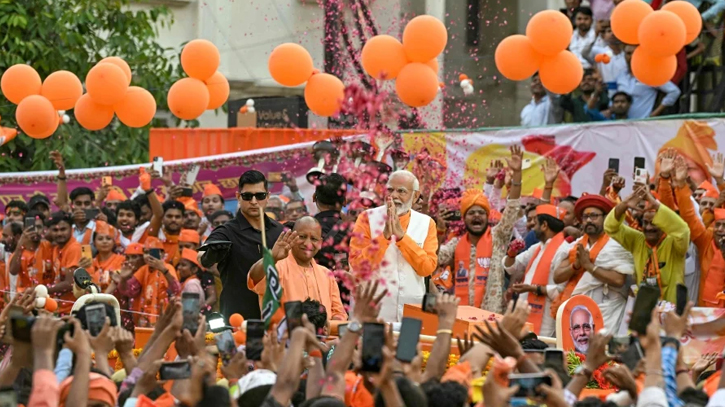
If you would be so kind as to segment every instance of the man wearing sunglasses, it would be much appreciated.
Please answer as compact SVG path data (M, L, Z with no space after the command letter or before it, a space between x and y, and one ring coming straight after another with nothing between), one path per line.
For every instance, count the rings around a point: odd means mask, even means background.
M263 215L267 247L272 248L283 230L282 224L264 215L269 195L267 179L260 171L250 170L242 174L239 180L239 189L237 193L239 212L234 219L214 229L206 241L209 248L201 257L202 264L206 269L217 263L223 287L220 298L220 310L226 318L238 312L246 319L261 319L258 295L247 288L247 276L252 265L262 258L262 242L261 237L262 217ZM232 241L231 248L224 246L214 248L213 242Z

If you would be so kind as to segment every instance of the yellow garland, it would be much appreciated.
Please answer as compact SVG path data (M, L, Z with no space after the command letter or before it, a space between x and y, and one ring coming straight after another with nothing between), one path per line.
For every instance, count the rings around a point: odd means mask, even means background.
M453 366L457 365L460 357L458 355L454 354L449 354L448 359L447 367L449 368ZM428 360L430 356L430 352L428 351L422 351L421 354L422 358L422 362L421 366L424 371Z

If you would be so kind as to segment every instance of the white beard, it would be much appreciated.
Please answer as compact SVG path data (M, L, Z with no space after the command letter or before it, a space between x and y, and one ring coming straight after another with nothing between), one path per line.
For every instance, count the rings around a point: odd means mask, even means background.
M396 210L396 214L399 216L403 215L412 209L413 200L413 196L408 202L404 202L401 206L395 206Z

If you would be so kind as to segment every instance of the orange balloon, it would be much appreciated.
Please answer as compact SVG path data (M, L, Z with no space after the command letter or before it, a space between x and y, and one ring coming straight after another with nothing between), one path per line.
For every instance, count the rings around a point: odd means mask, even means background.
M361 53L361 62L366 73L376 79L388 80L395 79L402 68L408 63L403 46L396 38L388 35L377 35L368 40L364 46Z
M56 311L58 309L58 305L56 300L52 298L48 297L47 296L44 308L47 311L52 313Z
M653 12L651 6L642 0L625 0L614 8L610 18L612 31L616 38L625 43L634 45L639 44L639 28L644 18Z
M122 58L113 56L114 57L107 57L98 62L100 63L109 63L117 66L121 68L127 78L128 85L130 85L132 78L132 72L128 64Z
M334 115L339 111L344 95L345 86L340 79L332 75L325 73L322 73L311 76L307 82L304 93L305 101L312 112L319 116L325 117Z
M670 1L661 8L661 10L672 12L680 17L686 28L686 36L685 43L688 44L695 40L699 35L702 29L702 18L700 13L696 7L687 1Z
M113 107L111 106L99 104L87 93L78 100L75 106L74 111L75 118L82 127L92 131L103 129L112 121L114 114Z
M544 87L550 91L557 94L566 94L576 89L579 85L583 77L583 68L580 61L574 54L569 51L561 51L557 56L544 58L539 73L541 81Z
M539 52L534 49L532 42L527 36L521 35L512 35L503 39L497 47L495 53L495 59L496 67L503 76L509 79L518 81L526 79L530 77L539 69L543 57Z
M246 341L246 336L244 332L240 330L233 334L235 341L236 344L239 345L244 344Z
M438 92L439 86L438 76L426 65L422 63L414 63L407 64L401 71L396 81L396 92L401 101L412 107L419 107L426 106L434 100Z
M608 64L611 60L610 56L607 54L602 54L602 61L604 64Z
M406 55L409 61L416 62L425 63L435 58L444 50L447 43L447 30L444 24L438 19L429 15L421 15L409 21L404 30L402 43Z
M7 69L3 74L0 80L0 88L7 99L14 104L18 104L26 97L32 95L40 95L42 84L40 76L35 69L28 65L24 64L16 64Z
M439 64L437 58L435 58L425 63L425 65L429 66L436 74L436 76L439 72Z
M111 63L104 63L96 65L91 69L86 77L86 85L87 93L96 103L104 105L113 105L121 101L125 95L129 85L126 76L121 68Z
M634 52L631 59L631 66L632 74L641 82L649 86L655 87L663 85L671 80L674 75L677 68L677 60L676 56L661 57L653 56L643 47L638 47Z
M128 88L125 96L120 103L114 105L114 110L119 120L128 127L138 128L143 127L150 123L156 112L156 101L151 93L140 87L132 86Z
M205 83L197 79L191 78L182 78L173 84L169 90L167 97L168 107L175 116L184 120L193 120L200 116L207 108L209 104L210 98L209 92Z
M292 87L301 85L309 79L313 72L313 63L312 58L307 50L303 47L297 44L291 43L286 43L278 46L271 53L268 60L268 68L270 73L274 80L283 85Z
M54 72L48 76L42 84L41 95L50 100L56 110L68 110L73 109L77 100L83 95L83 87L81 82L76 75L68 71L61 70Z
M50 101L45 97L38 95L30 95L23 99L16 109L16 121L24 133L33 138L38 139L44 139L51 136L58 127L58 116L57 112Z
M687 33L685 25L677 15L668 11L658 10L650 14L642 20L639 29L639 40L640 46L645 48L651 56L664 57L674 55L678 53L684 46Z
M572 37L573 31L572 24L565 14L557 10L545 10L537 13L529 20L526 29L526 35L531 41L533 48L540 53L547 56L555 56L568 47Z
M230 316L229 321L230 325L235 328L237 328L241 327L244 320L243 316L239 313L235 313Z
M221 107L228 99L230 91L230 86L228 81L223 74L217 71L214 75L205 82L210 95L209 105L206 108L212 110Z
M220 54L216 46L210 41L203 39L195 39L186 44L183 49L181 55L181 64L185 73L191 77L203 81L207 80L216 72L219 67L220 61Z

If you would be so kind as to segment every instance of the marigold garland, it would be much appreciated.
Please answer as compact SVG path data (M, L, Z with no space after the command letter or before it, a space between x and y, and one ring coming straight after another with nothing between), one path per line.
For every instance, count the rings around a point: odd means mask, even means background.
M605 369L618 364L614 362L610 361L603 364L592 373L592 380L587 383L586 388L591 389L611 390L618 391L619 389L606 379L604 378L603 373ZM580 353L573 351L569 351L567 354L567 369L570 375L574 375L576 368L586 361L586 356Z
M107 356L108 359L117 359L113 370L117 371L123 369L123 364L117 350L113 349ZM205 333L205 344L209 345L215 342L215 337L213 333ZM140 348L135 348L131 350L134 356L134 357L138 358L144 349ZM221 360L218 363L218 371L221 366ZM92 356L95 360L95 356L93 353Z

